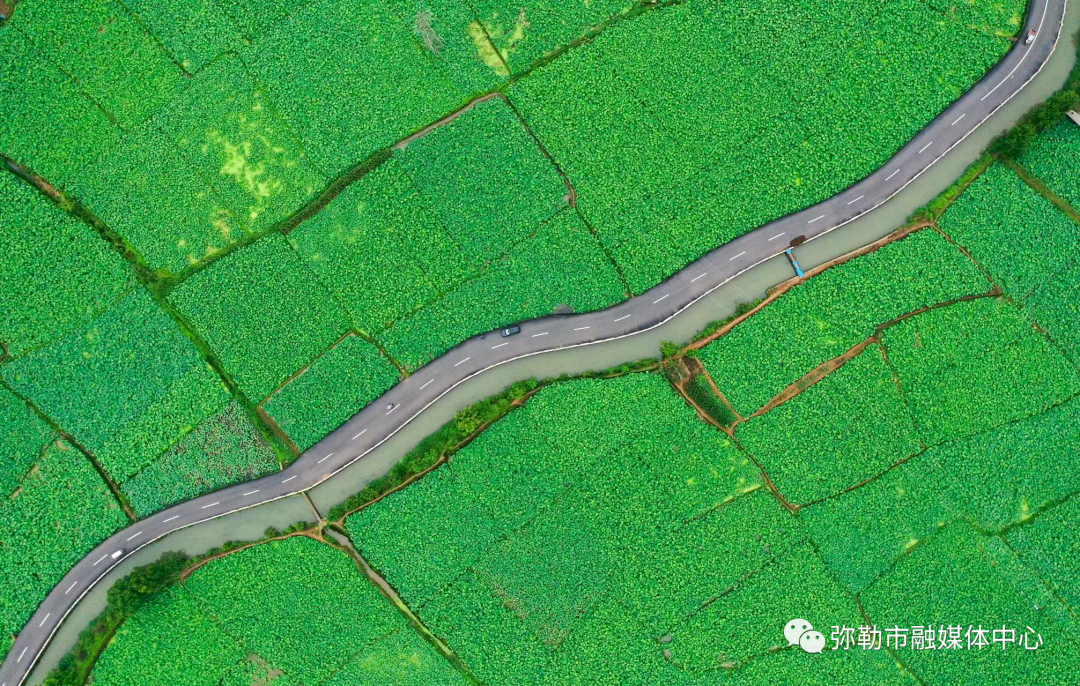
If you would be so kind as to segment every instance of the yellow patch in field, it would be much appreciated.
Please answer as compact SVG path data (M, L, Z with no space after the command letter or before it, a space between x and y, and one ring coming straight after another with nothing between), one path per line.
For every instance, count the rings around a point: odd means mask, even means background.
M479 57L487 66L495 71L497 75L504 77L509 75L509 70L507 69L495 47L488 38L483 26L480 22L475 20L469 24L469 33L477 50Z
M510 53L526 38L526 31L531 26L526 17L524 8L521 8L514 20L511 27L507 27L500 21L498 12L493 13L488 21L482 23L475 21L470 23L469 31L481 59L500 76L509 76Z

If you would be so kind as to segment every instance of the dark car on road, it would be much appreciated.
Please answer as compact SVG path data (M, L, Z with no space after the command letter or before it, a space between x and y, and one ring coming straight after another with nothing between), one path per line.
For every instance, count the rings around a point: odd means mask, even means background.
M503 337L508 337L516 334L521 331L521 327L517 325L511 325L511 326L501 329L500 334Z

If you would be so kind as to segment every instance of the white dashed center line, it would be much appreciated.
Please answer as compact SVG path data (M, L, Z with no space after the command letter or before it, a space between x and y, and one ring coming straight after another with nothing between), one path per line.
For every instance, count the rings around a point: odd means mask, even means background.
M587 330L591 328L592 327L586 326L582 327L574 328L573 331L578 331Z
M355 440L365 433L368 430L365 428L355 435L353 436L351 440Z
M919 154L923 153L926 150L933 144L933 141L930 141L919 150Z
M93 566L95 566L108 557L107 553L106 555L103 555L99 560L95 562Z
M961 120L966 116L966 113L962 113L958 118L954 120L950 126L954 126Z
M125 539L129 542L142 534L142 530Z
M255 489L255 490L247 492L241 495L244 497L247 497L254 494L259 492L260 489Z
M22 659L27 651L28 648L24 648L20 654L19 657L16 662L21 662Z
M389 409L386 413L386 417L387 416L393 412L401 406L399 405L395 405Z
M537 337L544 336L548 335L549 332L544 332L540 333L534 334L530 337L534 338Z
M691 283L695 282L700 279L705 277L708 273L703 273L695 277L690 281Z
M631 315L628 314L628 315L623 316L615 319L614 322L618 322L626 319L630 317Z
M811 224L825 217L827 215L821 215L817 217L808 221L808 224Z
M420 388L420 390L422 390L435 381L432 379L427 382L424 383Z
M467 357L454 364L454 368L466 362L471 359L471 357Z
M285 479L281 482L282 484L287 483L297 478L297 474L292 476Z
M729 257L729 261L733 261L746 254L746 251L743 251L739 253L730 258Z
M78 583L78 581L74 581L65 592L65 594L69 594L74 588Z
M660 302L670 296L670 293L669 293L662 296L653 302L654 305Z
M201 509L208 509L208 508L216 506L220 504L220 501L205 505L200 508Z
M320 464L327 459L331 457L334 453L332 452L317 461L317 464Z
M861 195L856 198L846 203L848 205L854 204L854 203L859 201L860 200L864 197L866 196L862 195Z
M176 515L164 520L163 519L163 523L167 523L179 518L179 515Z
M509 345L509 342L504 342L492 347L491 349L495 349L500 348L506 345Z
M899 168L895 170L887 177L886 177L885 181L888 181L899 173L900 169Z
M43 619L39 624L39 628L43 627L43 626L48 619L51 615L51 611L50 613L47 613Z
M770 242L785 235L786 233L787 232L782 232L778 234L777 234L767 240L770 241Z

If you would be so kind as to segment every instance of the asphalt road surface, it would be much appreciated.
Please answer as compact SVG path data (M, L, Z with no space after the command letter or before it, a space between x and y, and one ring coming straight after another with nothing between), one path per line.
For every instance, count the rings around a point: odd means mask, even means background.
M1021 89L1040 71L1058 44L1067 0L1035 0L1017 45L983 79L935 119L880 169L836 196L800 212L782 218L730 242L699 259L657 287L609 309L593 313L553 316L522 323L519 334L505 339L495 332L469 339L411 375L305 453L284 471L211 493L167 509L114 534L74 566L37 609L0 666L0 686L20 686L67 614L93 585L134 551L176 530L312 488L373 450L445 394L471 377L498 365L527 356L618 339L655 328L741 273L785 251L791 240L803 235L808 241L846 224L889 200L962 140ZM1023 39L1032 28L1038 32L1034 41L1026 46Z

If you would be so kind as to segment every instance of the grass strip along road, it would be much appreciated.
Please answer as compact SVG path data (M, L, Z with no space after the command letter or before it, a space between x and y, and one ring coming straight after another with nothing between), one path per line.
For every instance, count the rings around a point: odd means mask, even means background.
M267 502L299 494L326 480L375 449L449 391L486 370L523 357L619 339L656 328L740 274L784 252L797 239L812 240L850 222L886 202L957 145L1033 79L1049 59L1059 41L1067 0L1035 0L1030 7L1026 24L1015 47L969 91L935 119L876 172L832 198L748 233L707 254L655 288L609 309L592 313L547 317L523 323L519 334L505 339L495 332L471 338L417 371L314 446L282 472L216 491L167 509L111 536L73 567L36 610L0 666L0 686L21 686L65 617L92 586L133 552L171 532ZM1037 33L1030 45L1023 41L1031 29Z

